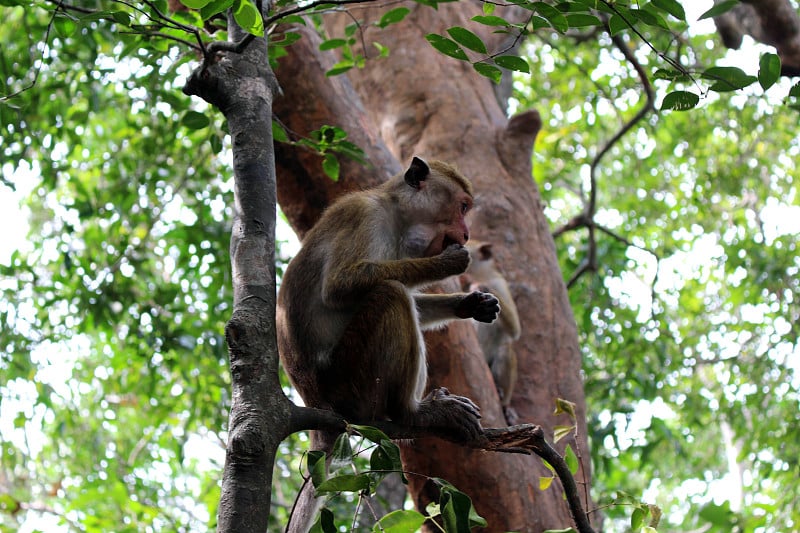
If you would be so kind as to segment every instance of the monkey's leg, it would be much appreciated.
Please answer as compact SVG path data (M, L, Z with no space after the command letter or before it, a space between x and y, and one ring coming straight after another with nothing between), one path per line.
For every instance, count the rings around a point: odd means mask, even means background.
M427 379L424 342L419 328L417 314L412 297L400 282L386 281L378 284L370 291L352 319L333 354L332 367L337 377L324 379L333 385L325 394L335 411L358 422L389 418L402 424L433 429L435 434L460 442L470 440L480 435L479 410L469 399L449 394L445 389L438 389L420 401Z
M374 285L361 302L332 354L330 367L321 370L318 381L323 389L322 395L335 411L356 422L396 418L402 413L415 409L424 389L427 374L420 346L424 346L417 325L417 317L406 288L397 281L384 281Z

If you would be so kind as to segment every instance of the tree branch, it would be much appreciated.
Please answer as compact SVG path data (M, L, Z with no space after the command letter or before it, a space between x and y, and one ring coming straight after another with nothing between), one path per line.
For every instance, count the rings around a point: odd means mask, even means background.
M485 428L482 436L472 441L456 443L474 449L495 452L523 454L527 455L534 454L548 462L554 469L562 484L570 511L580 533L594 533L582 504L576 482L565 460L546 440L543 429L540 425L524 424L503 428ZM345 419L333 411L298 406L293 403L290 410L290 432L309 430L325 430L339 433L350 432L350 426ZM384 420L358 422L359 424L375 427L394 440L404 440L431 437L447 438L447 434L437 432L435 428L412 427Z
M572 231L585 226L588 230L588 251L585 259L580 266L571 276L567 283L567 287L571 288L584 273L597 271L597 244L594 230L601 227L595 221L597 206L597 191L598 187L597 170L602 159L621 138L649 113L654 110L654 92L646 72L620 34L612 35L605 19L607 33L611 34L612 41L628 63L632 65L638 76L645 92L646 102L599 150L590 164L590 184L589 197L582 213L574 217L563 226L555 230L552 234L555 238L568 231ZM603 230L607 233L616 237L611 230Z

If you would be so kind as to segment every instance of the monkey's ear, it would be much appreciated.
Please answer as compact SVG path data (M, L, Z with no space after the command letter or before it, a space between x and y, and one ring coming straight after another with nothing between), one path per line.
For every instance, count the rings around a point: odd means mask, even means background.
M412 161L404 176L406 183L414 189L419 189L421 182L426 180L430 172L428 164L422 159L415 156Z
M487 260L492 258L492 243L484 243L479 247L479 251L481 260Z

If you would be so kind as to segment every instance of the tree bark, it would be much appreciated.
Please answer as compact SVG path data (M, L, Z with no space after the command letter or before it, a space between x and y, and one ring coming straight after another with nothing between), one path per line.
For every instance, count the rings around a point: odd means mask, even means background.
M363 43L379 42L390 49L389 58L368 60L365 68L332 78L322 75L337 59L318 51L318 41L304 29L304 39L290 47L276 71L285 95L275 101L275 114L301 136L327 123L347 130L353 142L365 149L370 169L342 159L342 179L335 184L322 174L319 157L290 146L277 147L278 195L283 210L301 237L327 203L346 190L368 186L396 172L414 155L450 161L472 180L478 193L471 225L473 239L493 242L499 263L511 285L523 323L523 333L515 348L520 359L518 384L512 404L523 422L540 423L552 439L553 426L571 424L565 416L553 416L555 398L564 398L578 405L578 450L585 462L576 479L589 483L584 401L577 333L549 229L543 214L538 190L531 177L531 149L541 122L534 110L508 120L496 99L491 82L475 73L469 64L440 55L424 40L425 33L445 33L446 27L467 26L495 46L501 38L468 21L481 10L476 3L440 4L437 11L418 4L406 4L412 11L403 22L380 31L367 23L379 20L384 8L359 9L353 13L364 24ZM544 493L538 490L538 476L549 474L538 458L476 451L428 437L403 446L405 470L423 475L409 475L411 496L420 509L437 496L425 476L443 477L470 495L479 513L488 520L487 531L538 531L571 526L572 519L556 485ZM467 395L482 407L484 427L505 426L501 406L471 325L465 321L428 336L430 386L447 386L453 393ZM332 23L331 34L339 36L346 20ZM568 438L557 446L562 450Z
M278 379L278 358L275 325L275 243L276 193L271 110L275 79L269 67L265 38L252 40L242 53L208 54L202 66L190 76L184 89L185 94L197 95L221 110L227 119L233 147L234 189L234 217L230 250L234 295L233 314L226 327L232 382L232 402L228 428L229 434L218 515L218 531L242 533L265 531L268 525L273 466L279 443L289 434L291 404L282 392ZM235 43L246 36L231 16L228 23L230 39Z
M786 76L800 76L800 16L789 0L746 0L722 15L714 18L717 29L726 47L736 49L740 48L744 34L759 42L774 46L781 60L781 75Z

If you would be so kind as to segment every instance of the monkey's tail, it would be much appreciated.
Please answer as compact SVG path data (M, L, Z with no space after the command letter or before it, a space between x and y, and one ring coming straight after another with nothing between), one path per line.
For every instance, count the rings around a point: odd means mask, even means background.
M290 533L307 533L313 525L324 502L324 497L316 497L314 486L309 476L304 483L295 501L285 532ZM339 434L335 432L314 430L310 432L311 441L310 450L320 450L326 452L326 472L329 467L334 444Z

